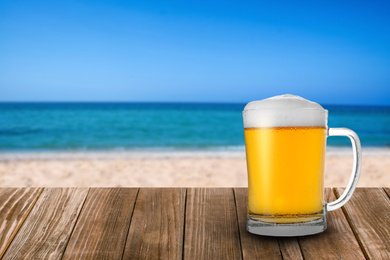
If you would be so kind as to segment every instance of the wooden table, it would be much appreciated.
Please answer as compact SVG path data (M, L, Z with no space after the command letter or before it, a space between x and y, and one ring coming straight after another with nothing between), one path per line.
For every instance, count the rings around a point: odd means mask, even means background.
M390 259L390 188L358 188L352 198L343 208L327 214L328 229L322 234L296 238L277 238L252 235L245 230L247 189L243 188L0 188L0 256L4 259L75 259L79 258L100 259L183 259L335 259ZM342 188L326 190L327 201L333 200L341 194Z

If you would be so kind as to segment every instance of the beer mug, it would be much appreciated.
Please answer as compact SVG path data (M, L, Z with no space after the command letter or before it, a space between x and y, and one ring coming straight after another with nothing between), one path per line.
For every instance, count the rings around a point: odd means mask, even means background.
M289 95L282 95L258 101L254 101L247 104L243 112L244 129L248 178L248 207L247 230L254 234L270 236L301 236L323 232L326 228L326 212L336 210L345 204L351 197L356 187L360 175L361 163L361 147L359 139L355 132L346 128L327 128L328 111L320 105L297 96ZM352 143L354 159L352 174L345 192L336 201L328 203L324 201L324 166L326 146L326 140L328 136L348 136Z

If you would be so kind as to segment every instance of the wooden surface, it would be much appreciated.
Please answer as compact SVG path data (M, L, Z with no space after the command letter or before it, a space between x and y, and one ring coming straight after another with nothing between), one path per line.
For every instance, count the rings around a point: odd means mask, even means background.
M9 244L13 239L22 224L25 220L35 203L43 189L34 189L28 188L24 189L10 188L2 188L0 191L0 258L4 255L5 251Z
M239 259L241 256L240 239L238 231L237 217L236 212L235 202L233 194L233 189L229 188L207 189L209 188L188 188L186 211L184 246L184 259Z
M287 238L277 238L252 235L246 231L246 218L247 188L0 188L0 258L5 259L390 259L390 188L358 188L348 203L341 209L326 214L328 229L320 234L305 237ZM331 202L341 195L344 189L326 189L326 199Z
M104 188L102 189L92 189L90 190L81 213L78 217L77 223L65 251L63 259L85 258L92 259L116 259L121 258L123 251L123 246L126 240L133 209L138 189L126 189Z
M371 259L390 259L390 203L389 198L383 189L361 188L356 190L350 201L344 206L344 210L352 228L355 230L355 234L363 249L367 257ZM341 195L344 189L336 189L336 194Z
M2 259L56 259L60 258L70 237L74 225L80 212L83 203L86 197L88 190L87 188L60 188L56 189L50 188L43 191L29 214L9 246Z
M133 225L130 225L129 233L127 239L123 258L128 259L150 259L156 257L162 259L181 259L182 255L185 209L186 189L173 189L163 188L159 189L145 188L140 189L137 200L132 219Z

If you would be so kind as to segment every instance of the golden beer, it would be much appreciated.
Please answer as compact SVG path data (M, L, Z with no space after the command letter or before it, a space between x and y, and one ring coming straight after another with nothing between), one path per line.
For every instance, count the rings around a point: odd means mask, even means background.
M326 144L326 127L256 127L244 129L248 175L248 215L252 219L270 223L297 223L315 220L323 216L324 199L323 182L324 165Z
M359 138L352 130L345 128L327 128L328 111L319 104L297 96L287 94L250 102L243 109L243 117L248 175L248 214L246 227L248 232L259 235L289 237L309 235L322 232L327 229L326 218L326 212L332 211L341 207L350 199L359 179L361 166L361 147ZM351 139L354 157L354 162L350 181L343 194L334 202L324 202L324 167L326 144L326 138L330 136L346 136Z

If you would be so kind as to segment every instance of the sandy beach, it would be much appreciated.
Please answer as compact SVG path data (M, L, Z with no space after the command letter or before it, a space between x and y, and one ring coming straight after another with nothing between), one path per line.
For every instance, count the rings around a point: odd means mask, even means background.
M215 151L203 152L147 152L95 152L55 153L0 153L0 182L2 187L34 187L39 186L56 187L164 187L247 187L247 177L245 155L244 151L230 152ZM361 177L358 186L363 187L390 186L390 149L364 149L363 154L363 161ZM331 187L347 185L352 167L352 152L348 149L332 149L327 151L325 173L325 186Z

